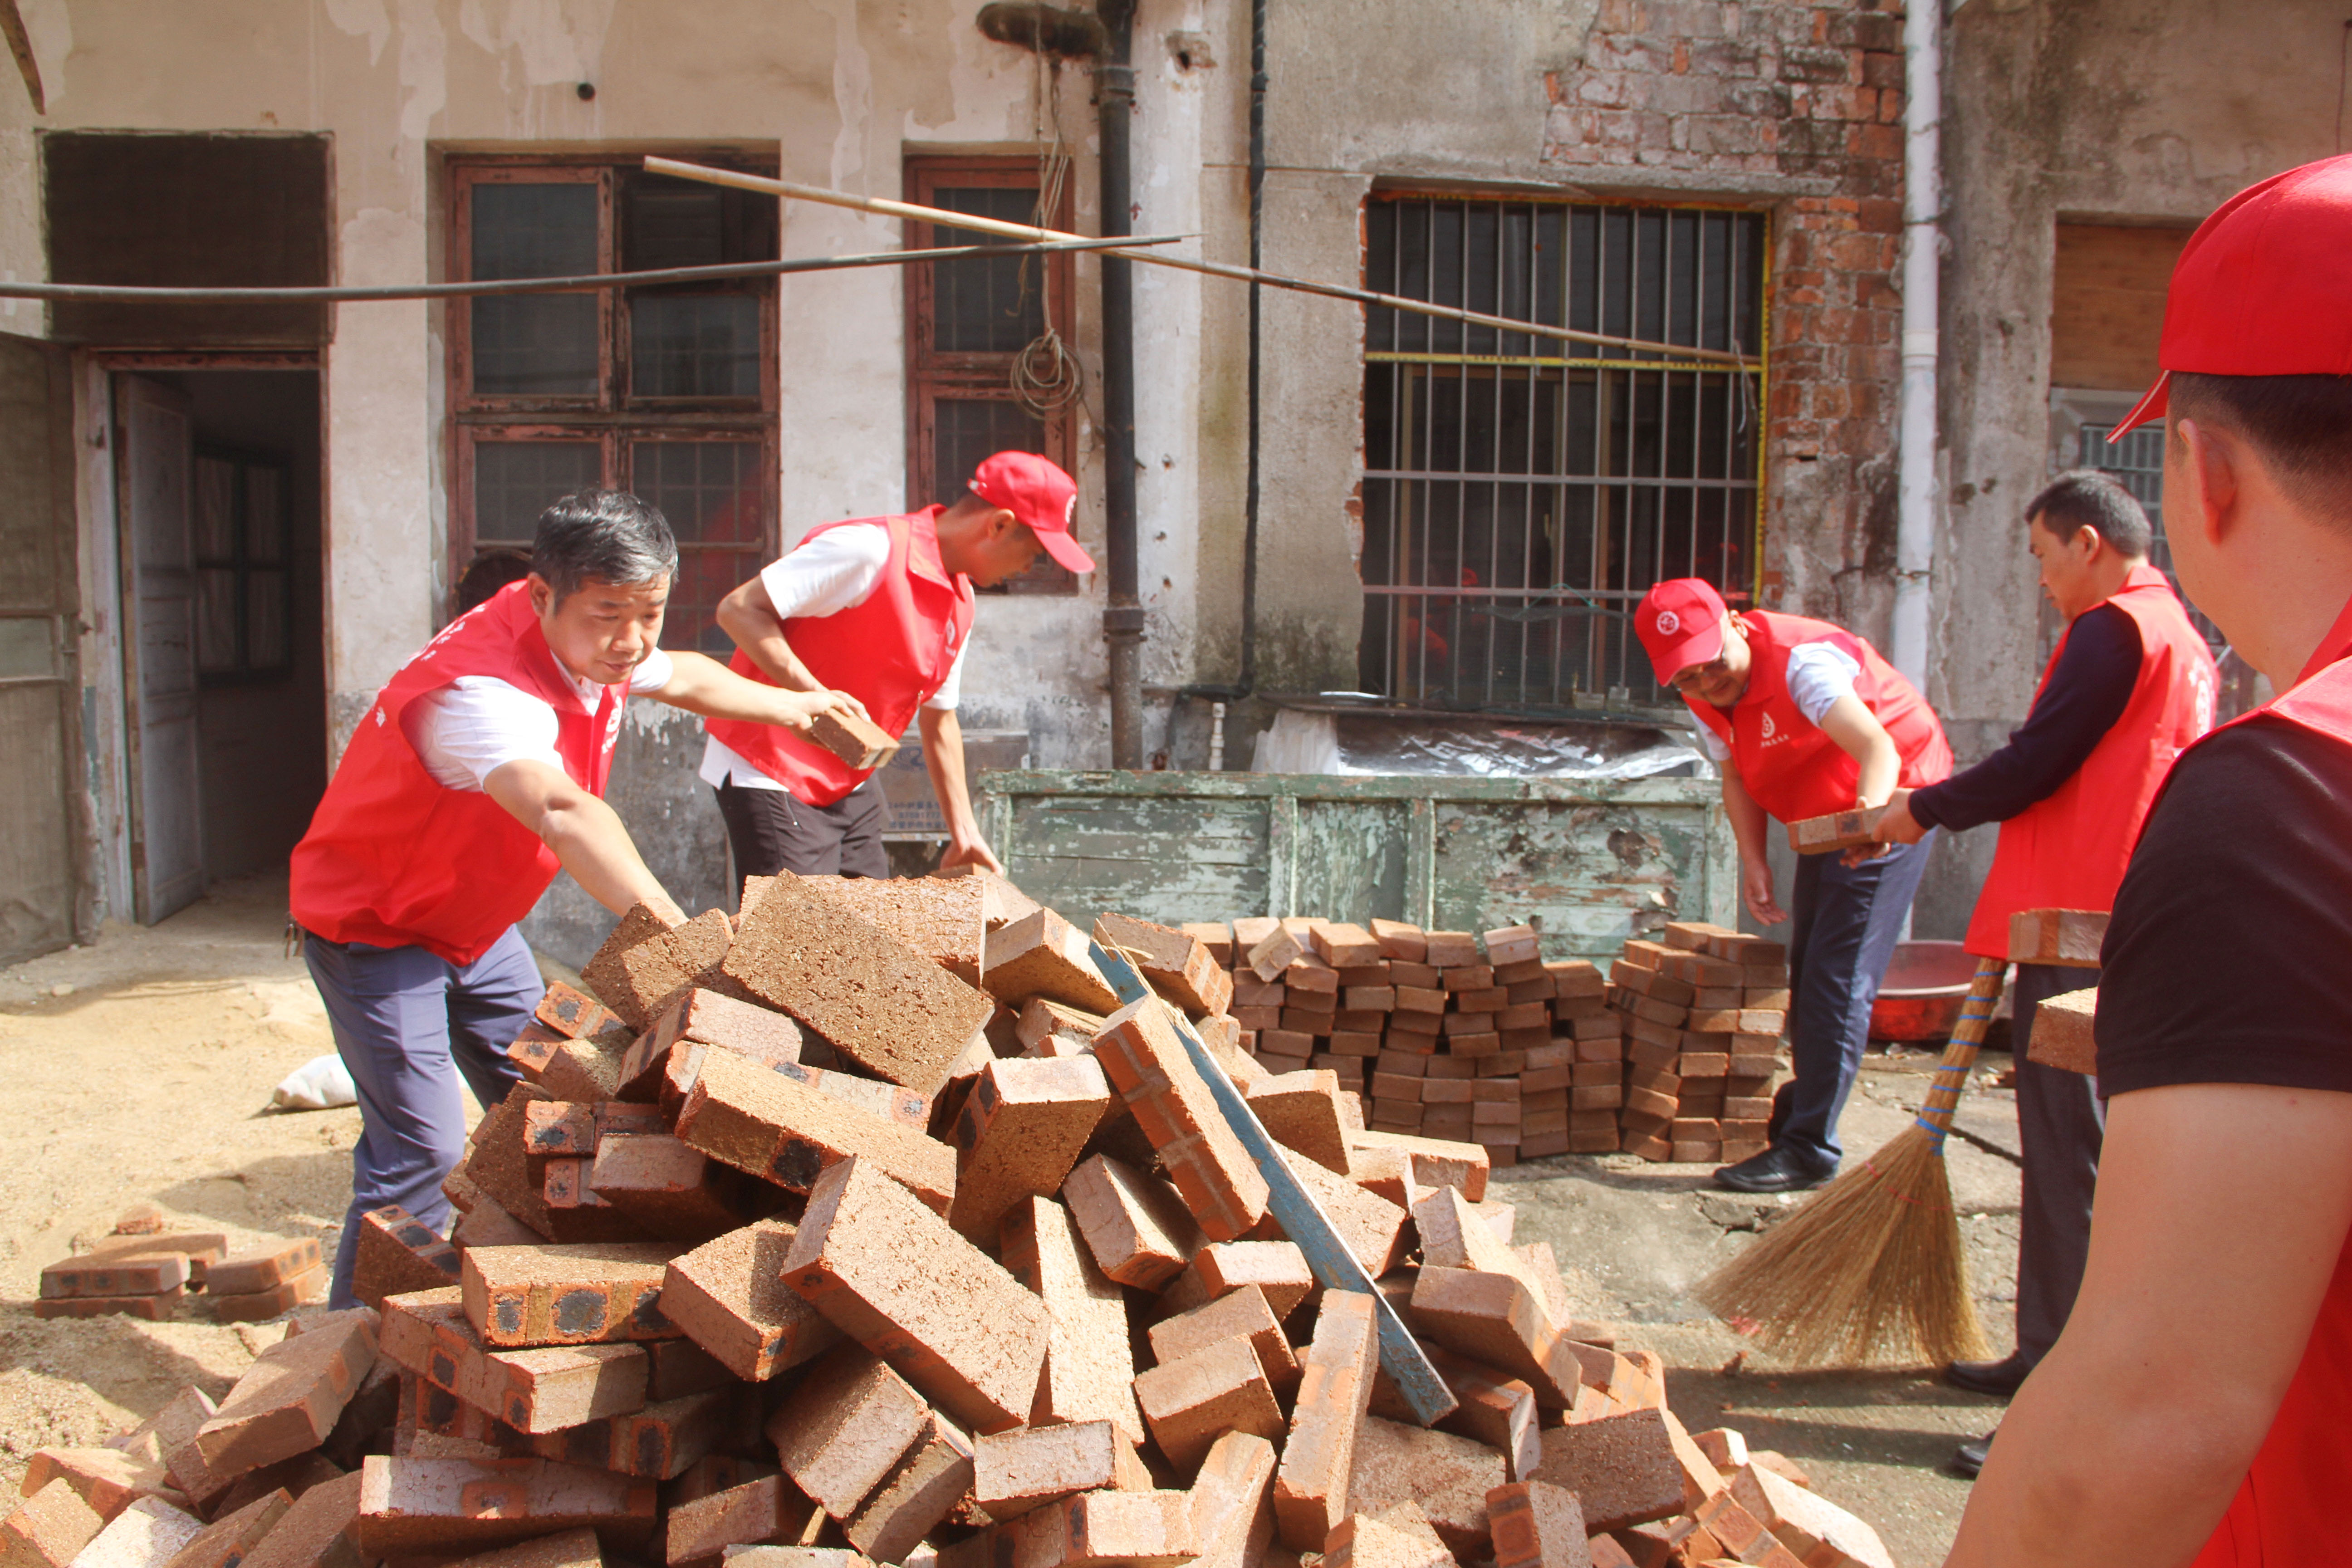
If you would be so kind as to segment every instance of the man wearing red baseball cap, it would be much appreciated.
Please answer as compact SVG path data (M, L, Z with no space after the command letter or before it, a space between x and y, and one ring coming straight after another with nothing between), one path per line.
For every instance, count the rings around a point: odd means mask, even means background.
M1925 841L1866 857L1802 857L1796 870L1791 912L1778 906L1765 842L1767 815L1785 822L1885 804L1895 789L1933 784L1948 775L1953 759L1936 717L1919 693L1865 641L1829 623L1759 609L1734 616L1713 587L1696 577L1658 584L1635 610L1635 626L1660 681L1682 696L1698 721L1699 741L1721 770L1723 803L1740 850L1744 904L1764 926L1790 921L1790 1034L1794 1078L1776 1094L1766 1150L1716 1172L1717 1184L1739 1192L1780 1192L1816 1187L1835 1174L1842 1150L1835 1130L1866 1044L1870 1012L1930 851Z
M957 705L975 605L974 588L994 586L1030 566L1041 549L1073 573L1091 573L1094 563L1071 535L1077 488L1064 469L1037 454L1004 450L980 463L963 497L906 515L845 521L814 528L791 552L721 600L717 619L738 646L731 667L743 674L795 690L835 689L858 702L875 724L895 736L915 719L949 840L941 865L1003 868L979 832L965 782ZM793 873L887 877L883 800L867 770L855 769L813 742L776 727L721 720L711 723L700 777L715 788L740 876Z
M2109 1099L2086 1269L2063 1333L2021 1387L1998 1434L1948 1562L2006 1568L2087 1563L2320 1564L2346 1560L2340 1502L2352 1492L2352 155L2294 169L2243 191L2204 222L2184 248L2168 289L2158 384L2125 426L2166 416L2165 527L2184 592L2283 695L2185 750L2162 784L2117 889L2103 957L2096 1021L2098 1085Z

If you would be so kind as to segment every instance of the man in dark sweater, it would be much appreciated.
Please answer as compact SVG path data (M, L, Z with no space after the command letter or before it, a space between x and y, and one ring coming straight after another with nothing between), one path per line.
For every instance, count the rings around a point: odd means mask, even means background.
M1980 957L2005 958L2011 915L2033 907L2108 910L2148 807L2174 757L2210 727L2217 680L2211 656L2163 576L2147 563L2152 529L2137 502L2112 478L2088 470L2062 475L2028 503L2028 537L2046 595L2069 621L2024 723L1994 755L1939 784L1894 795L1877 826L1893 842L1913 842L1936 826L1958 831L1998 821L2003 825L1997 856L1968 931L1967 949ZM1961 1388L2007 1397L2058 1340L2083 1278L2105 1120L2096 1079L2030 1061L2023 1051L2042 1000L2099 983L2096 970L2021 963L2013 993L2022 1185L2015 1351L2000 1362L1953 1363L1945 1376ZM1963 1445L1955 1462L1969 1475L1981 1468L1987 1439Z

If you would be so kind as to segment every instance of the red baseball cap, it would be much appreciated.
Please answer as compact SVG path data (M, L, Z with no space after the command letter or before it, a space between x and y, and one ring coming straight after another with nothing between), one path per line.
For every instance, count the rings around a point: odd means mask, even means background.
M971 492L992 504L1011 510L1018 521L1031 529L1055 561L1074 573L1092 573L1096 563L1076 541L1071 531L1077 491L1074 479L1055 463L1037 454L1011 450L995 453L979 464L968 486Z
M2159 353L2160 375L2138 405L2107 435L2110 442L2166 411L2172 372L2239 376L2311 374L2352 375L2352 153L2305 164L2242 190L2207 218L2185 246L2169 282Z
M1645 595L1634 614L1635 628L1652 661L1659 684L1667 685L1681 669L1715 659L1722 651L1722 618L1727 606L1717 590L1700 578L1681 578L1660 583Z

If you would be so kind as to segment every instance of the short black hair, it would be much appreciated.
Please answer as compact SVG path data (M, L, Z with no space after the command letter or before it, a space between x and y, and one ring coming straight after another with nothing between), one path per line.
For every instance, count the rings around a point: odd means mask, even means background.
M2174 416L2192 418L2228 429L2253 446L2275 471L2289 498L2314 513L2352 527L2352 376L2327 374L2230 376L2175 372L2169 380L2168 408Z
M2138 500L2112 475L2096 469L2080 468L2063 473L2036 494L2024 510L2029 524L2039 516L2045 531L2059 541L2070 541L2082 528L2091 528L2125 556L2144 559L2150 553L2154 530Z
M544 510L538 522L531 555L531 570L552 585L559 604L590 580L631 587L676 574L679 554L673 532L660 510L627 492L589 489L562 497Z
M523 579L532 569L530 555L526 552L509 547L494 547L481 551L461 577L457 587L457 610L459 615L479 605L509 584Z

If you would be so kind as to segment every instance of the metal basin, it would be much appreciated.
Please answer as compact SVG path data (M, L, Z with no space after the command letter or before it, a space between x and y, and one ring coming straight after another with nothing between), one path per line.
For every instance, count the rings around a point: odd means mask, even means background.
M1872 1037L1906 1043L1947 1040L1958 1020L1976 971L1977 960L1958 942L1916 941L1898 944L1871 1012Z

